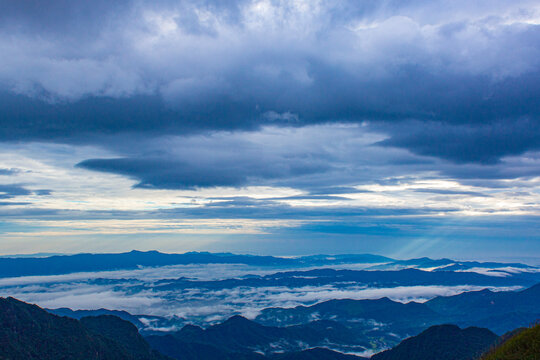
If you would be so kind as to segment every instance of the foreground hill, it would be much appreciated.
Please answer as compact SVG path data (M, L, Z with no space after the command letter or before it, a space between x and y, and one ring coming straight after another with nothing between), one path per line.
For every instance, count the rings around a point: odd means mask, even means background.
M370 359L375 360L475 360L491 347L498 340L498 336L486 329L471 327L465 329L461 329L454 325L438 325L429 328L418 335L407 339L403 341L397 346L392 349L376 354Z
M62 359L69 360L73 359L104 360L158 360L166 358L153 351L131 323L112 316L85 318L80 321L51 314L35 305L31 305L12 298L0 298L0 359L21 360L31 359L50 360Z
M540 360L540 324L539 324L531 328L525 329L519 332L505 341L500 345L485 355L482 360Z

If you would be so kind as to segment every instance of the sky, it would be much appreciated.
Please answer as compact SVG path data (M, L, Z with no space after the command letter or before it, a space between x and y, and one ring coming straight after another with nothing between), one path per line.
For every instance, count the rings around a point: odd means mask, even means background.
M154 249L166 252L215 251L276 255L374 253L400 258L424 256L464 259L505 259L540 264L540 6L537 1L463 0L340 1L170 0L144 1L0 0L0 254L107 252Z

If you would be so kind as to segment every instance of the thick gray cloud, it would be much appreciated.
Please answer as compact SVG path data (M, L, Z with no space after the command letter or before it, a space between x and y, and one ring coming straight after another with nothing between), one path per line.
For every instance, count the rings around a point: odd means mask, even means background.
M384 131L391 136L384 144L410 149L414 152L461 162L492 163L507 155L513 155L537 148L536 137L540 115L540 44L539 11L533 1L454 2L450 5L443 1L327 2L236 1L224 3L209 1L130 1L119 4L101 1L91 3L57 0L44 5L36 1L2 2L0 46L4 55L0 61L0 83L4 91L0 99L0 140L37 140L96 143L107 146L118 141L105 136L134 133L150 136L222 130L251 130L263 125L298 126L317 123L336 122L385 121ZM135 162L148 163L145 159L123 159L117 172L132 171ZM87 162L104 170L112 166L94 162ZM245 181L240 177L227 183L240 184Z
M0 199L10 199L15 198L20 196L37 195L43 196L52 194L50 190L43 189L35 190L30 190L20 184L0 184ZM6 202L5 204L11 204ZM14 204L19 204L17 203L11 203Z

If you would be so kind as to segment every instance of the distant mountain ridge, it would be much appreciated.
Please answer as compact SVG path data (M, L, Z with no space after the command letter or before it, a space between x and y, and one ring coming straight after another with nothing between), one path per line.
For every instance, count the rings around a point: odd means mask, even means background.
M404 260L397 260L383 256L368 254L315 255L290 258L270 256L242 255L227 253L189 252L181 254L169 254L152 251L143 252L134 250L130 252L114 254L92 254L58 255L46 257L0 257L0 278L7 277L42 275L55 275L79 272L90 272L135 269L141 266L155 267L160 266L196 264L240 264L256 266L268 266L293 268L300 267L334 266L348 264L373 264L372 270L383 269L398 269L410 267L425 268L437 268L442 267L442 270L467 270L475 267L486 268L499 268L512 267L518 269L539 269L532 266L521 264L463 262L446 259L435 260L427 258ZM387 264L378 269L377 264ZM441 269L433 269L437 272Z
M425 305L435 312L443 314L454 323L463 326L477 326L489 328L496 333L501 334L519 327L528 325L532 322L540 319L540 283L521 291L493 292L488 289L477 291L466 292L458 295L446 297L437 297L426 302Z
M499 277L480 274L473 272L460 272L444 271L438 272L426 271L412 268L399 270L339 270L328 268L321 269L287 271L261 276L256 275L242 278L232 278L220 280L196 280L184 278L159 280L152 284L152 288L165 291L177 288L185 288L228 289L238 287L258 287L281 286L291 287L316 286L331 284L335 287L346 287L352 282L362 285L376 288L406 286L443 285L451 286L466 285L491 286L530 286L538 282L532 279L517 277Z
M254 320L263 325L277 327L300 325L322 320L329 320L347 327L373 341L385 339L381 346L397 344L401 339L418 333L432 325L444 323L452 323L464 327L473 326L487 328L500 335L519 327L526 326L540 318L540 309L537 302L540 297L540 283L524 290L495 292L488 290L465 292L459 295L444 297L436 297L424 303L411 302L403 303L384 298L369 300L335 299L308 306L299 306L291 308L265 308ZM180 318L166 318L141 314L133 315L123 311L101 309L95 310L73 310L61 308L46 310L55 314L79 319L86 316L114 315L131 322L144 334L160 334L177 331L185 325L185 320Z
M323 302L310 306L299 306L292 308L266 308L254 319L263 324L278 326L284 326L304 323L318 319L330 319L340 322L356 329L368 332L374 324L378 324L379 329L385 329L389 332L398 333L402 337L415 334L431 325L443 323L453 323L462 326L474 326L488 328L496 333L501 335L517 327L526 326L540 317L540 283L524 290L495 292L487 290L465 292L458 295L446 297L440 296L423 303L410 302L405 304L385 298L373 300L332 300Z

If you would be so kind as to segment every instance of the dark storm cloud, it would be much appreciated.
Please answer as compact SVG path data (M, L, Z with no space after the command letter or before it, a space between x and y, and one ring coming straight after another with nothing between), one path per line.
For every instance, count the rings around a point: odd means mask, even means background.
M540 123L538 119L524 118L520 118L512 120L500 120L485 124L476 124L472 123L459 125L435 122L407 122L397 125L389 125L390 138L379 143L380 145L406 148L418 154L435 156L460 163L475 162L490 164L496 163L502 156L519 155L528 150L537 150L540 146Z
M386 186L417 182L419 173L424 180L448 177L482 187L506 187L500 180L540 175L540 166L536 155L530 154L526 157L508 157L498 162L450 161L428 158L395 148L388 144L393 138L380 142L381 136L370 131L381 131L379 126L357 126L321 125L290 129L275 127L264 128L256 132L216 132L211 135L160 137L145 139L137 138L123 138L123 142L115 144L114 150L127 156L122 158L89 159L81 162L78 166L86 169L125 175L138 181L137 187L170 189L224 186L241 187L251 185L281 186L302 189L305 194L297 195L304 199L337 200L341 194L356 194L369 192L352 186L374 183ZM425 137L419 136L420 141L429 141L435 150L447 145L446 140L465 156L471 157L472 152L485 150L487 141L481 134L473 133L468 142L460 141L460 137L443 136L427 129ZM422 126L418 123L412 125L404 124L396 129L394 137L414 137L413 128L422 133ZM493 151L504 151L504 142L510 142L501 131L501 145L493 144ZM534 132L523 132L523 137L534 139ZM433 192L446 190L428 189Z
M48 190L35 190L35 191L27 189L19 184L7 184L3 185L0 185L0 199L9 199L14 198L20 196L25 196L34 194L37 195L50 195L52 191Z
M12 198L18 196L30 195L32 192L19 185L15 184L11 184L9 185L0 185L0 198L3 199L7 199Z
M431 170L465 179L496 179L538 175L536 166L503 166L507 158L540 148L540 17L533 1L411 1L279 2L231 1L128 1L119 3L57 0L44 4L38 1L1 1L0 22L0 118L0 141L43 141L98 145L115 153L116 158L89 159L78 164L82 168L125 175L138 180L138 187L177 188L271 184L301 187L317 197L328 184L345 187L360 182L421 170ZM371 149L368 155L395 170L390 175L354 152L364 154L365 146L315 151L323 142L282 154L280 148L294 146L293 140L271 149L278 154L259 154L235 142L206 142L183 147L181 152L155 145L166 135L183 137L187 143L193 134L205 134L256 131L268 126L297 128L328 123L364 123L367 129L388 137L378 142L382 155ZM388 152L394 148L406 149L419 156ZM232 146L242 149L236 152L223 150Z
M85 160L77 165L86 169L109 172L130 176L140 180L136 187L151 188L165 188L169 189L182 188L229 186L237 187L246 185L251 181L261 181L279 178L286 178L318 172L322 172L329 169L331 165L293 159L274 164L270 163L259 162L256 157L244 158L250 163L236 163L234 158L224 162L201 157L190 162L184 161L172 160L165 158L142 158L94 159Z

